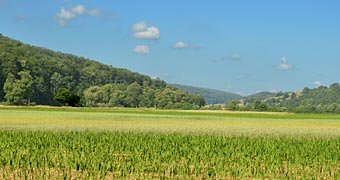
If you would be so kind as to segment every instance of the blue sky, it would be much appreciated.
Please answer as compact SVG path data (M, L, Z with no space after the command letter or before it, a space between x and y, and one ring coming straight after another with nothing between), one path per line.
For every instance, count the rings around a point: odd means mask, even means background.
M218 89L245 95L261 91L294 91L309 87L314 87L320 85L329 85L340 80L340 1L334 0L232 0L222 1L218 0L208 1L186 0L147 0L143 1L131 0L29 0L0 0L0 34L34 45L89 58L112 66L124 68L154 77L158 77L168 82Z

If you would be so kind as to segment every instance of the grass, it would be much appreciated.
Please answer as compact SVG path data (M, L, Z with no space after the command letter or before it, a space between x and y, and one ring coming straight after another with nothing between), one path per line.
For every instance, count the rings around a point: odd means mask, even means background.
M187 111L144 109L100 109L78 108L27 107L0 107L0 179L132 179L340 179L340 115L321 115L278 113L232 112L222 111Z
M233 112L219 111L186 111L143 109L101 109L79 108L0 108L0 129L27 130L68 131L118 131L141 132L174 133L179 133L192 134L190 133L203 134L236 135L252 135L260 136L265 135L276 136L280 135L291 136L324 136L340 137L340 115L311 115L307 114L271 113Z

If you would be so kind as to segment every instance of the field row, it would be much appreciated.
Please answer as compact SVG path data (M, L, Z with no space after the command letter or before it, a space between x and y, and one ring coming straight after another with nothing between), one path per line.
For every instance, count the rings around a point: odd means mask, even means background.
M241 136L289 136L340 137L340 117L332 115L325 115L318 119L319 115L312 116L308 115L280 113L279 114L253 113L239 113L219 111L210 112L204 111L163 111L155 110L103 109L59 109L53 108L49 109L45 108L28 109L24 108L0 108L0 129L6 130L10 129L15 130L66 131L103 131L140 132L173 133L196 134L211 134Z

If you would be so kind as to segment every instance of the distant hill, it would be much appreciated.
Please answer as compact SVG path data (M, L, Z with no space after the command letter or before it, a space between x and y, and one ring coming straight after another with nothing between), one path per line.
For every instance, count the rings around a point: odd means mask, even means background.
M264 92L259 92L245 97L241 99L246 103L251 103L255 101L256 100L264 100L272 97L276 95L276 93L274 93L263 91Z
M340 87L339 83L333 83L328 87L324 86L320 86L316 88L312 88L312 89L305 87L303 90L294 92L280 92L275 95L264 100L265 103L272 107L276 107L278 109L287 109L288 111L310 113L340 113Z
M206 88L197 87L184 85L176 84L168 84L175 87L181 90L194 94L200 94L204 96L206 100L207 104L223 104L232 100L238 100L242 98L244 98L243 97L237 94L227 92L223 91Z
M82 105L93 107L103 106L108 107L116 106L129 107L146 107L169 108L176 108L187 109L196 108L205 104L204 97L197 95L193 95L169 86L163 80L153 79L148 76L133 72L126 69L112 67L93 60L53 51L45 48L32 46L4 36L0 33L0 102L5 101L10 104L23 105L28 104L61 105L53 99L58 90L65 88L70 91L76 93L81 99Z
M238 104L229 105L228 109L236 110L259 111L284 111L300 113L340 113L340 83L332 83L329 87L323 86L311 89L306 87L302 90L297 91L293 92L281 92L275 93L263 92L248 96L240 100L239 100Z

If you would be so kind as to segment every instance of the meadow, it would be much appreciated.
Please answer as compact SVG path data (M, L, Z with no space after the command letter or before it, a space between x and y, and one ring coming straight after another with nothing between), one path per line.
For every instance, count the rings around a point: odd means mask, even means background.
M77 108L54 108L44 107L36 108L0 107L0 179L176 179L340 179L340 115L297 114L285 113L266 113L215 111L186 111L143 109L99 109Z

